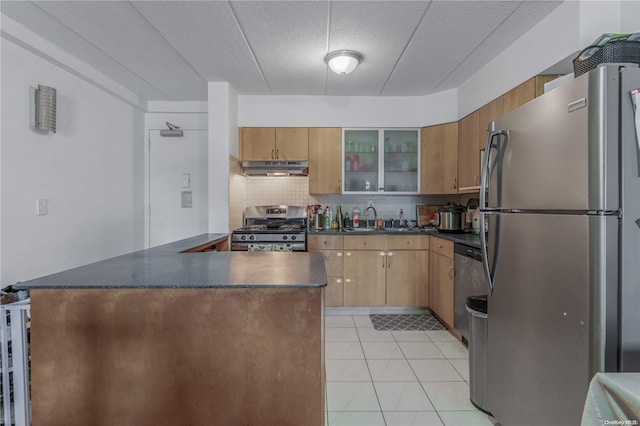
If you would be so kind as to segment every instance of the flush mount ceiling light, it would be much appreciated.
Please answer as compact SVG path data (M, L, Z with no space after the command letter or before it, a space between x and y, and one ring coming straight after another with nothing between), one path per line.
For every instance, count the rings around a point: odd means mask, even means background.
M359 63L363 60L363 56L359 52L348 50L340 50L329 53L325 57L325 61L333 72L340 75L345 75L350 73L355 70Z

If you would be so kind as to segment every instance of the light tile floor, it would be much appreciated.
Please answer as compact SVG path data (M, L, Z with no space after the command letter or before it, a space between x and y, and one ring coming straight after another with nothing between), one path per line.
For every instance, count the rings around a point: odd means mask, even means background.
M368 315L326 315L325 346L327 426L490 426L494 424L489 417L475 408L469 401L468 350L447 331L375 331Z

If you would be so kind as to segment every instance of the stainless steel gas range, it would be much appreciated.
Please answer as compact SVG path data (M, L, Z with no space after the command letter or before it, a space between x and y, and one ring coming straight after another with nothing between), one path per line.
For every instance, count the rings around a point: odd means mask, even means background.
M306 251L307 210L303 206L271 205L269 206L255 206L245 208L243 221L244 227L233 231L231 249L233 251Z

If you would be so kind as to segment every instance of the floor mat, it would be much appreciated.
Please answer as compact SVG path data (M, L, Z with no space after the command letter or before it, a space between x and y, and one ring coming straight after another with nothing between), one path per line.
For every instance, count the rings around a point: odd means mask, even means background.
M370 318L373 324L375 330L413 331L440 330L446 330L445 326L437 320L434 316L426 314L370 314Z

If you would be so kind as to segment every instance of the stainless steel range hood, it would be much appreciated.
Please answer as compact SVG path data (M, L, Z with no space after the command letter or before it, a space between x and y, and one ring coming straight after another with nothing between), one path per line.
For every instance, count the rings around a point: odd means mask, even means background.
M244 174L248 176L308 176L308 161L243 161L242 164Z

